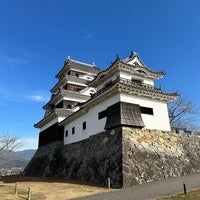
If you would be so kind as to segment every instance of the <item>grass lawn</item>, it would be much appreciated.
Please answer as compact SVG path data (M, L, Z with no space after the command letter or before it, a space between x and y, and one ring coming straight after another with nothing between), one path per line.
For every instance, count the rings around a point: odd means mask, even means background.
M180 194L168 197L160 198L156 199L159 200L200 200L200 189L196 190L189 192L185 195L184 194Z
M106 188L99 187L85 183L84 182L67 179L61 178L39 178L35 177L15 176L9 176L5 177L0 177L0 200L21 200L28 199L28 187L31 187L31 200L65 200L79 197L84 196L100 193L111 191ZM15 183L18 182L18 195L15 195Z

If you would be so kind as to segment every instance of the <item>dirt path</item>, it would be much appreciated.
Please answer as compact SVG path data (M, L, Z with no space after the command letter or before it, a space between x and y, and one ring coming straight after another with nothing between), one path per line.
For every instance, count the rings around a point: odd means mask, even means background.
M20 196L19 194L17 198L14 194L13 196L15 182L18 182L19 190L27 191L29 186L30 188L31 186L32 194L32 199L35 200L47 199L48 200L65 200L80 197L94 194L103 193L111 190L109 190L105 188L97 187L81 182L66 179L44 178L27 177L19 176L11 176L9 177L1 177L0 180L0 186L5 186L0 188L0 199L2 200L21 199L24 197L24 193ZM3 191L2 189L6 187L10 188L6 190L12 195L3 195Z

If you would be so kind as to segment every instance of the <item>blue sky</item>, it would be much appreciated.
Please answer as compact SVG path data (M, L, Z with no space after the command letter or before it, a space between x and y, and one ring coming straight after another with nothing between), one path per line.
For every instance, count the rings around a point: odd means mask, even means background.
M167 76L162 80L158 81L155 85L162 85L164 91L171 92L177 91L182 95L187 95L193 103L200 107L199 77L200 71L200 1L196 0L120 0L44 0L19 0L15 1L11 0L0 0L0 132L7 132L16 135L22 139L24 143L24 149L29 148L37 148L37 141L39 130L32 127L45 115L42 106L49 100L50 94L50 90L57 82L55 75L61 68L67 56L69 56L73 59L89 63L94 63L99 67L103 69L108 67L118 54L121 59L128 57L131 50L136 51L147 66L154 71L158 71L165 70Z

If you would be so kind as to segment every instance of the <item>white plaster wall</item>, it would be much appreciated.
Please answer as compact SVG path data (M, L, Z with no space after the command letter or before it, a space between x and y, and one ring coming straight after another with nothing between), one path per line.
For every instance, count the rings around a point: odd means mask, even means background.
M143 66L143 65L138 58L139 57L135 57L135 58L128 62L128 64L132 65L136 65L133 63L137 62L139 65Z
M66 83L77 85L86 87L88 85L80 83L79 83L75 81L67 81Z
M55 118L46 124L42 127L40 128L40 132L41 132L48 128L54 124L58 122L60 122L66 118L64 117L57 117Z
M72 97L66 97L68 96L64 97L62 98L64 99L62 99L55 104L57 105L61 100L65 100L79 102L83 102L87 101L84 99Z
M169 131L171 130L169 122L168 112L167 103L163 101L159 101L154 99L150 99L148 98L135 96L122 93L120 97L121 97L120 99L121 101L131 103L138 104L141 106L146 107L153 108L153 115L143 114L142 113L142 118L144 122L145 126L145 128L152 129L162 130L165 131Z
M124 72L118 72L118 74L116 75L120 76L120 78L131 80L131 74Z
M120 99L119 94L118 94L97 105L92 108L86 113L77 119L64 126L64 144L67 144L79 141L85 139L94 134L104 131L104 129L106 121L106 117L99 120L98 117L98 113L104 110L111 105L112 105L120 101ZM84 130L82 130L82 124L85 120L86 122L86 129ZM75 134L72 135L72 127L75 127ZM68 137L65 137L65 133L67 129L68 131Z
M151 79L145 78L143 81L144 84L148 84L154 86L154 81Z
M94 79L95 78L94 74L92 77L90 74L85 74L83 75L79 75L79 78L90 81Z
M63 97L63 98L56 102L55 105L58 105L61 101L65 100L77 102L81 102L81 103L86 101L88 101L80 98L67 97ZM85 95L87 95L86 93ZM88 94L88 96L89 96L89 95Z
M139 97L123 93L121 94L117 94L111 98L107 99L100 104L97 105L88 110L89 111L77 119L64 126L64 144L67 144L79 141L85 139L94 134L104 131L104 129L106 121L106 117L102 119L98 120L98 113L104 110L108 107L120 101L126 102L129 103L139 104L140 106L153 108L153 115L143 114L142 113L142 118L144 122L146 128L150 129L154 129L166 131L170 131L170 127L169 122L167 105L166 102L156 100L143 97ZM82 125L85 120L86 122L86 130L82 130ZM72 135L72 127L75 127L75 134ZM65 137L65 131L68 130L68 137Z
M96 93L96 89L92 87L88 87L80 91L80 93L88 96L92 96L90 95Z

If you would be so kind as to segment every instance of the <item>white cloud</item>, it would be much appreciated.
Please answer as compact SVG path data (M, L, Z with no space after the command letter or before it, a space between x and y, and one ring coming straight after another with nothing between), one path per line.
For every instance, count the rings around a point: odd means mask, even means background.
M49 94L45 91L32 91L34 92L30 92L32 93L28 95L28 97L31 101L38 102L47 102L49 99Z
M27 102L31 101L36 102L46 102L48 101L50 97L48 92L43 90L37 90L31 91L20 93L13 91L10 89L5 87L1 87L0 85L0 105L7 101L12 102Z
M31 95L30 98L34 101L39 101L39 102L43 101L44 97L40 95Z

